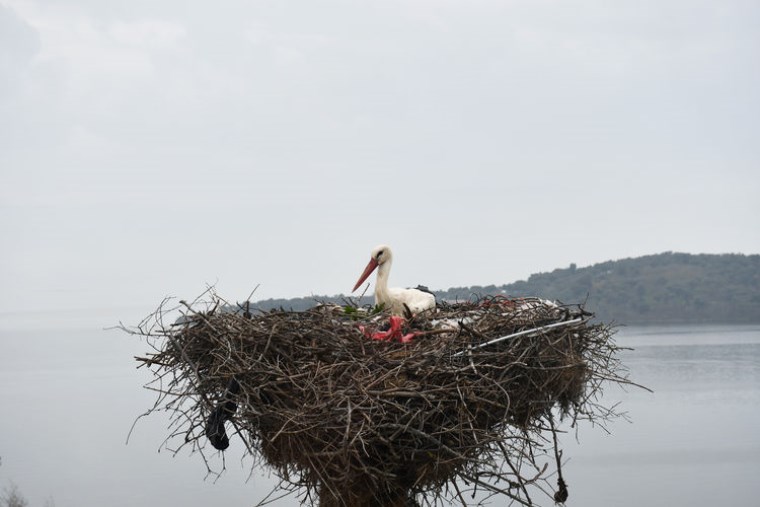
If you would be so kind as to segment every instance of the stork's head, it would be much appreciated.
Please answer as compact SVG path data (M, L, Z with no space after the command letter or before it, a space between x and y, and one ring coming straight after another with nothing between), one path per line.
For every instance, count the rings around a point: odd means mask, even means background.
M392 253L390 247L387 245L379 245L372 250L371 254L371 258L375 260L379 266L387 262L389 262L392 258Z
M379 245L372 250L370 260L352 291L355 291L369 276L378 266L391 262L392 258L392 253L390 247L386 245Z

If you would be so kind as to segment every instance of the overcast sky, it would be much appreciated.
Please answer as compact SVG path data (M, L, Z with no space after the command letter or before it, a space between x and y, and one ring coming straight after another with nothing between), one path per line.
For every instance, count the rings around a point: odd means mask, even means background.
M312 1L0 0L0 312L157 304L165 295L193 298L211 283L228 299L242 299L260 283L255 299L349 292L377 243L389 243L396 253L391 285L425 284L433 288L511 282L537 272L671 250L694 253L760 253L760 3L751 0L527 1L430 0Z

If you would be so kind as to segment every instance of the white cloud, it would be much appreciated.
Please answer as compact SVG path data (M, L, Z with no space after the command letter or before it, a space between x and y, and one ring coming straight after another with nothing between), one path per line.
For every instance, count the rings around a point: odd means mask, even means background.
M0 71L6 69L10 70L11 66L20 67L27 65L39 50L40 45L39 34L12 9L0 4Z
M144 20L137 22L117 22L110 26L108 31L115 41L125 45L135 46L151 50L177 50L186 35L186 31L184 27L176 23L158 20Z

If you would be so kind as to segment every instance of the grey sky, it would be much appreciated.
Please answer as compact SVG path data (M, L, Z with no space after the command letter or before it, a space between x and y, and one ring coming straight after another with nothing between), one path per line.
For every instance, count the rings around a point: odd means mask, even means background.
M760 4L750 1L447 1L443 0L290 2L71 1L0 0L0 237L2 241L0 312L154 304L167 294L191 299L212 282L226 298L242 299L259 283L258 298L349 292L376 243L392 244L396 258L390 284L426 284L432 288L510 282L550 268L670 251L760 253L760 31Z

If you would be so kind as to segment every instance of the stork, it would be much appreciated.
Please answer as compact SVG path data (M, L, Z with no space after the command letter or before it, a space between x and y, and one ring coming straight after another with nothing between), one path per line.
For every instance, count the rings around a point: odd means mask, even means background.
M371 258L352 291L353 293L363 283L376 268L378 269L375 291L375 301L377 305L382 305L391 310L393 315L404 315L406 307L413 315L429 309L434 309L436 305L434 294L417 289L388 288L388 279L393 258L391 249L386 245L381 245L374 248L371 253Z

